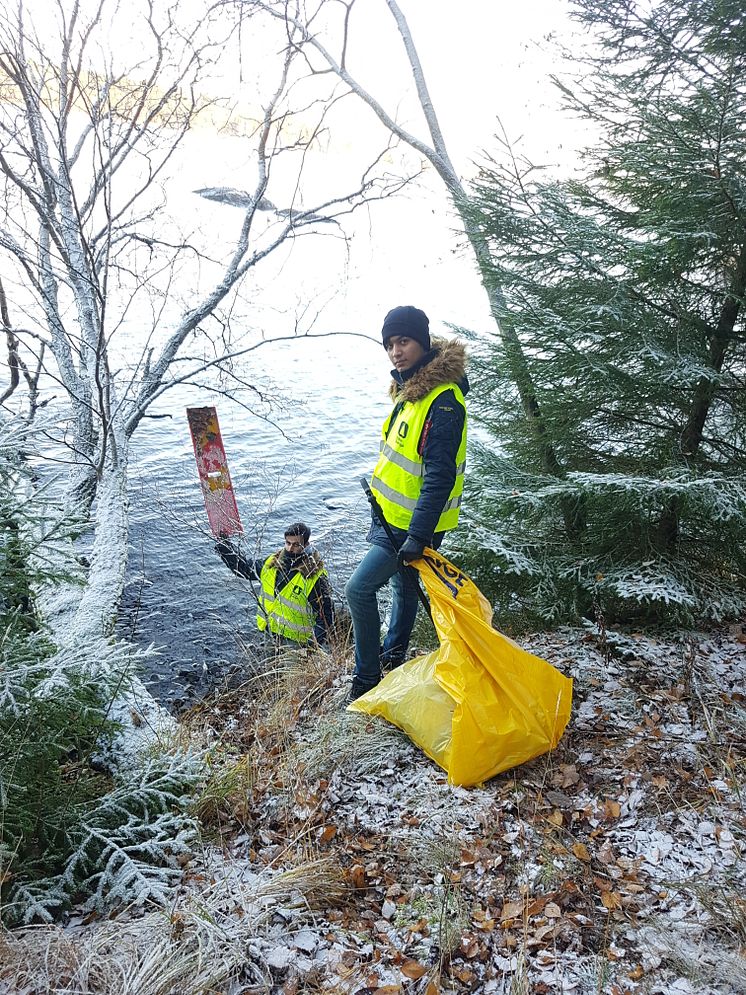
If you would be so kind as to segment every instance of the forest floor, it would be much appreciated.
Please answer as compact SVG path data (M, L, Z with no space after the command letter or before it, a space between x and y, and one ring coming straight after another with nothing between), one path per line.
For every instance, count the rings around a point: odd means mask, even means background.
M343 711L349 679L336 656L291 653L238 688L210 696L182 720L183 735L207 750L211 773L198 805L204 832L171 908L122 912L113 918L74 917L64 926L16 931L0 940L0 992L34 995L42 992L120 995L299 995L325 992L340 995L431 995L473 992L488 995L633 995L722 995L746 992L746 769L746 639L740 627L709 633L613 632L591 625L528 636L521 643L575 679L573 715L557 750L472 789L449 786L445 775L400 732L382 720Z

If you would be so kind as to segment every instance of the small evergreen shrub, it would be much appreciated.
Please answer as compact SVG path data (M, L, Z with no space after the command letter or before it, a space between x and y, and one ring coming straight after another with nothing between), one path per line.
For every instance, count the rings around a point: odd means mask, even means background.
M188 850L197 829L188 812L201 770L200 761L187 753L153 750L128 769L108 769L101 756L116 756L119 727L109 717L112 702L126 688L134 657L131 647L105 640L70 648L58 649L33 611L33 590L39 581L55 582L51 569L45 577L43 542L32 545L23 537L39 533L32 488L18 457L0 444L0 755L0 919L7 924L46 922L75 903L100 909L124 903L165 902L181 871L179 857Z
M42 633L26 633L17 615L5 623L0 656L0 890L3 922L50 921L55 914L82 900L85 908L105 908L121 903L165 902L181 871L178 858L188 850L196 828L187 811L201 770L191 755L156 755L144 759L137 768L112 773L100 767L99 751L111 748L118 729L107 717L110 700L121 688L121 669L128 657L120 647L101 644L94 664L74 652L57 652Z

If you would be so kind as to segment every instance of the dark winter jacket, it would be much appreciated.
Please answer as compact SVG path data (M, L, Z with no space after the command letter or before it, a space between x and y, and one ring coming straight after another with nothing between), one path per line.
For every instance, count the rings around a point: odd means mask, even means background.
M284 548L273 555L271 566L276 567L275 593L285 587L297 573L306 578L324 567L323 560L313 547L309 546L298 556L291 556ZM311 592L309 603L315 616L314 637L321 644L328 642L334 620L334 612L331 588L327 576L321 576L315 584ZM249 558L244 556L226 539L219 539L215 548L228 567L237 575L253 581L259 581L267 557Z
M435 527L456 479L456 457L461 441L465 415L464 408L457 400L453 391L447 390L438 395L431 405L420 440L420 448L425 472L422 489L408 531L392 528L398 547L402 544L408 535L437 549L444 533L434 534ZM394 421L399 408L405 401L417 401L443 383L456 383L465 396L470 388L465 372L466 354L462 343L433 337L431 350L414 366L403 372L392 370L393 382L389 391L394 404L390 425ZM391 543L383 527L374 515L368 539L371 543L389 548Z

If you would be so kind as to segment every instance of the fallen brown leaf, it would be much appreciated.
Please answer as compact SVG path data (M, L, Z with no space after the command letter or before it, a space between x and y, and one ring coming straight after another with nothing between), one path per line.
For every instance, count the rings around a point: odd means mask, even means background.
M366 877L365 870L362 865L356 864L351 867L349 871L349 878L351 883L354 888L361 889L366 887Z
M466 984L470 984L475 978L475 974L471 971L467 969L452 969L452 974L459 980Z
M427 968L415 960L410 959L405 961L401 966L400 971L407 977L411 979L417 979L423 977L427 972Z
M524 903L521 901L505 902L502 908L500 917L502 922L523 915Z
M546 905L549 899L549 896L540 896L533 899L526 909L526 915L529 917L536 915L542 911Z
M621 811L621 807L619 803L610 799L606 799L604 803L604 819L609 820L619 818Z
M471 959L477 957L480 952L480 946L478 941L474 938L464 937L461 942L461 950L464 957Z
M591 857L586 845L582 843L577 843L572 846L572 851L576 858L586 863L590 863Z
M574 765L561 764L552 778L552 783L556 786L565 788L577 784L581 779L576 767Z
M377 845L375 842L367 840L358 840L356 842L357 848L362 849L368 851L372 851L377 849Z

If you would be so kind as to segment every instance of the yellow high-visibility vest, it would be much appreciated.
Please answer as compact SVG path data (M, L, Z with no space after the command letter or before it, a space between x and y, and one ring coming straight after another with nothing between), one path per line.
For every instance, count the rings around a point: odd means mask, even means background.
M458 402L464 407L465 415L461 440L456 458L456 480L435 527L435 533L455 528L458 521L463 489L467 438L466 408L462 392L456 384L446 383L435 388L418 401L404 403L391 424L393 411L383 424L379 458L371 482L371 488L388 523L403 530L408 529L422 489L425 469L418 447L429 410L434 400L443 392L452 390Z
M297 573L275 594L275 582L277 574L277 568L273 563L277 554L272 554L266 560L260 573L261 592L259 596L259 610L257 616L257 626L261 632L269 627L270 632L302 644L309 642L313 637L314 614L309 603L311 593L319 578L328 574L323 568L308 577Z

